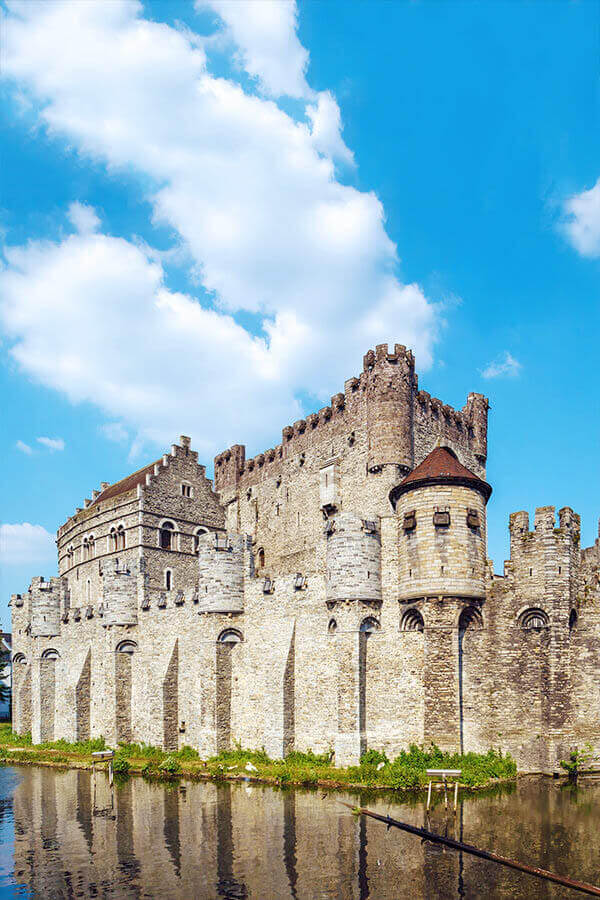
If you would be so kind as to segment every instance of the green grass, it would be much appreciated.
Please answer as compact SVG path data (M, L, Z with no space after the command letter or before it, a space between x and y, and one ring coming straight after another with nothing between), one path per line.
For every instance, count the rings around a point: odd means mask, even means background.
M123 775L136 772L152 778L168 778L180 775L220 778L256 778L280 785L323 785L412 790L424 787L428 781L426 770L430 768L462 769L461 784L470 787L479 787L515 777L517 773L516 764L509 754L503 755L500 751L490 750L485 754L469 753L463 755L445 752L432 744L427 748L413 744L392 760L379 751L369 750L363 756L359 766L338 769L332 762L333 753L293 752L284 759L270 759L264 750L243 749L240 745L203 761L193 747L185 746L174 753L143 743L119 744L116 750L114 768ZM5 764L11 761L45 762L53 764L91 764L91 754L106 747L104 738L72 743L62 740L32 746L30 735L15 736L9 725L0 724L0 761ZM19 748L13 752L7 752L6 747Z

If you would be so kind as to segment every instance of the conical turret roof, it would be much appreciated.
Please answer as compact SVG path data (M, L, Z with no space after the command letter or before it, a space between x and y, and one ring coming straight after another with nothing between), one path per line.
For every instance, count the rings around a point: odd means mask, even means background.
M466 467L460 463L454 451L447 447L438 446L434 449L405 479L390 492L390 500L394 506L401 495L415 488L430 485L458 484L469 487L481 493L487 502L492 492L491 486Z

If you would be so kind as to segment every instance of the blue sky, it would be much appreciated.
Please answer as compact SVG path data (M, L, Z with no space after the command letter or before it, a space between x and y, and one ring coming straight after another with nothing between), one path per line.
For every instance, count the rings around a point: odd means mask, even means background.
M362 353L376 343L401 341L415 348L421 387L460 408L471 390L491 398L488 477L495 490L489 505L489 552L499 572L508 553L508 513L541 505L570 505L582 515L584 546L597 534L599 422L598 366L600 243L600 153L598 69L599 12L596 2L308 2L304 3L152 2L48 2L4 3L3 89L1 226L5 253L0 273L1 383L5 406L0 620L5 626L8 594L26 587L31 575L55 572L51 534L102 481L114 481L158 455L181 433L189 433L209 467L214 453L234 442L246 442L248 454L278 443L282 426L326 402L361 365Z

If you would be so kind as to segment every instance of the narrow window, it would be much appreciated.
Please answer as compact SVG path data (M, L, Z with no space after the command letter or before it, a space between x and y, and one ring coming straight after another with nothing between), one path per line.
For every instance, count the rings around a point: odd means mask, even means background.
M89 552L89 558L93 558L95 554L95 540L94 535L90 535L88 540Z
M262 548L258 550L257 557L257 567L262 569L265 565L265 555L264 548L263 550Z
M170 591L172 587L172 572L170 569L166 569L164 573L165 587L166 590Z
M169 550L173 549L174 535L175 527L173 523L168 521L161 526L159 535L160 541L160 548L164 550Z
M117 530L116 537L116 549L125 549L126 545L126 535L125 530L123 525L119 525Z
M194 534L194 553L198 554L200 546L200 536L207 533L207 529L203 528L197 528Z
M116 530L113 526L110 530L109 539L109 552L113 552L118 549L117 536Z
M90 603L91 597L91 584L90 579L88 579L86 585L86 598L88 603Z

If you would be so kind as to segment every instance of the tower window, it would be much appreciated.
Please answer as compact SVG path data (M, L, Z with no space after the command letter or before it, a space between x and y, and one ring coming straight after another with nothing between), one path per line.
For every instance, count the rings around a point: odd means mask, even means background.
M164 581L165 589L169 592L172 588L172 569L166 569L164 573Z
M193 489L191 485L187 483L181 483L181 493L183 497L190 498L193 496Z
M117 549L125 549L126 545L126 535L124 526L122 524L118 526L116 536L116 541Z
M446 510L447 511L436 510L433 515L433 523L436 528L445 528L450 526L450 512Z
M173 549L174 543L174 537L175 527L173 523L174 522L166 521L161 526L159 534L159 540L160 548L164 550L169 550Z
M531 608L522 613L519 620L520 626L525 630L537 630L549 626L549 618L546 612L539 608Z
M200 546L200 539L201 535L206 534L208 529L204 528L197 528L194 534L194 553L198 554Z

